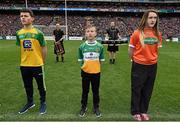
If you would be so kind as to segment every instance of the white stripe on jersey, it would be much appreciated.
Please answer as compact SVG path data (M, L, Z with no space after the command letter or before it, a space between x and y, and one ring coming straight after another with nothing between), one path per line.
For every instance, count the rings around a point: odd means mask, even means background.
M85 52L87 53L83 53L84 61L91 60L99 60L99 53L95 52Z

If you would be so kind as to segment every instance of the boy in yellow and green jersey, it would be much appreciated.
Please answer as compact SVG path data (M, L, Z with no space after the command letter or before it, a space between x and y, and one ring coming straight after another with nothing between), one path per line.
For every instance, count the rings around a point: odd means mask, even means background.
M25 106L17 113L22 114L28 111L28 109L29 109L35 106L33 99L33 79L34 77L37 83L40 96L40 109L39 107L40 114L44 114L46 111L46 90L44 78L44 65L47 52L46 41L44 40L44 36L42 32L36 28L33 27L32 24L34 20L34 16L32 11L28 9L25 9L20 12L20 16L21 22L24 27L18 31L17 30L16 37L16 45L20 46L20 51L21 59L20 68L23 81L26 92L27 98L27 102Z
M85 36L86 34L87 41L80 45L79 52L79 57L78 61L81 61L82 65L81 66L82 87L82 92L81 107L80 114L79 112L80 117L83 117L85 115L87 108L87 103L89 90L90 84L91 83L93 95L93 102L94 112L97 118L98 117L102 116L99 110L99 102L100 100L99 95L100 77L100 67L101 63L100 62L105 60L104 58L103 51L103 47L100 43L96 41L96 35L97 35L95 26L88 26L85 31Z

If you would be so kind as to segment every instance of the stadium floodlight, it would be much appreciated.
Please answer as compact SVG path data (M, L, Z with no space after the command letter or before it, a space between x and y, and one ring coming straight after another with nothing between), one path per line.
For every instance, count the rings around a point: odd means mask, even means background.
M65 19L66 31L66 40L68 40L68 31L67 18L67 0L65 0Z

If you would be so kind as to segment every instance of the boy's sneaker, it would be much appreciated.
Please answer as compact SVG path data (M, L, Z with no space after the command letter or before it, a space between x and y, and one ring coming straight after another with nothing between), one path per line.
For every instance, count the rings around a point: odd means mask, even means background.
M141 113L142 120L144 121L148 121L149 119L149 118L148 114L143 113L142 115Z
M32 103L28 103L17 113L22 114L23 114L29 110L27 109L33 108L35 106L34 102L30 102Z
M40 114L45 114L46 112L47 106L45 102L44 102L42 103L41 103L39 111L40 111Z
M141 115L140 114L136 114L132 116L134 120L138 121L142 121Z
M98 108L95 108L94 111L94 115L95 113L96 117L101 117L101 114Z
M82 107L79 114L80 117L84 117L86 113L87 109L87 107Z

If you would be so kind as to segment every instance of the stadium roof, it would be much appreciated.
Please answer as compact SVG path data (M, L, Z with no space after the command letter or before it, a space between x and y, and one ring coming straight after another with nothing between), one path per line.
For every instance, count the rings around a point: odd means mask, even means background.
M116 3L114 2L125 3L168 3L166 4L171 3L173 4L176 3L174 4L178 3L179 5L180 1L180 0L66 0L68 2L112 2ZM65 0L31 0L27 0L28 4L29 2L36 3L53 3L53 2L57 3L61 2L65 2ZM24 0L12 0L14 1L8 0L3 0L5 1L1 1L3 2L7 3L6 2L10 3L8 2L17 3L23 3L26 1Z
M84 1L88 2L86 1L100 2L139 2L144 3L142 2L147 3L180 3L180 0L65 0L68 1ZM66 1L64 0L45 0L48 1L57 1L55 2L62 1Z

